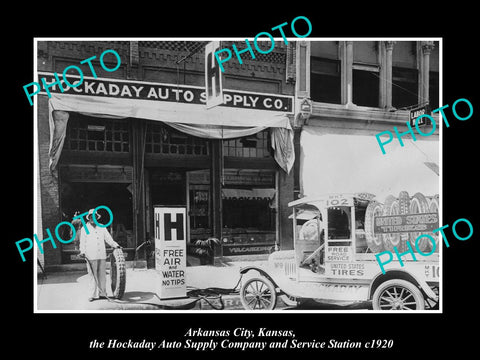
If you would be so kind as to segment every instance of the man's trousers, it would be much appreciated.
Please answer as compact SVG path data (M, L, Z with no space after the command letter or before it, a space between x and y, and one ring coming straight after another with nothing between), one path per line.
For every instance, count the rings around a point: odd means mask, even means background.
M90 260L91 269L87 262L87 267L89 278L89 292L92 298L97 298L100 296L106 296L106 259L100 259L96 260Z

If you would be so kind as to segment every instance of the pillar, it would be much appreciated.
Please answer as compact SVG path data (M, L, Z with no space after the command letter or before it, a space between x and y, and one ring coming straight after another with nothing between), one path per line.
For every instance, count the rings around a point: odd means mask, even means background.
M223 147L222 140L210 140L210 154L211 158L210 175L210 190L211 202L212 236L220 240L222 239L222 218L223 214L222 209L222 188L223 166ZM221 256L223 255L221 246L215 247L215 256Z
M132 122L132 130L133 176L133 194L132 198L133 204L133 225L135 241L133 246L138 247L146 240L145 216L146 218L145 203L145 169L144 167L145 143L146 121L142 119L134 119ZM145 246L142 246L137 253L137 260L145 260L146 258Z
M341 95L341 100L342 104L351 104L353 96L353 41L344 41L341 49L342 57L341 55L342 60L341 64L342 68L341 75L342 86Z
M420 85L418 103L429 102L429 83L430 61L430 54L434 46L433 41L423 41L421 45L422 53L422 64L420 69L421 73L420 78Z
M385 109L392 109L392 62L393 48L396 41L385 41L385 87Z
M276 183L278 202L277 201L278 241L280 245L280 250L290 250L294 248L293 239L293 230L292 221L289 217L293 210L288 205L288 203L294 200L294 172L292 171L288 174L279 168L276 175Z

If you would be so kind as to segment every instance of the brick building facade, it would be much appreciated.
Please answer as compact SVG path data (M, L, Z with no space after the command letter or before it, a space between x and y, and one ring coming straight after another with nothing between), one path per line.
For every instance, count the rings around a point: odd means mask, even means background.
M37 45L37 59L38 81L43 76L52 80L54 71L60 75L67 66L76 65L83 71L85 88L70 89L68 93L62 93L58 87L51 87L52 99L43 91L37 96L39 184L41 200L40 227L36 233L46 235L45 229L54 229L59 222L71 219L75 211L83 212L96 206L95 201L106 200L120 223L110 229L127 251L129 259L147 259L148 255L145 245L135 253L135 249L153 236L152 206L160 204L188 205L190 213L190 240L211 236L221 238L223 245L216 250L216 256L267 252L276 245L285 248L291 247L291 226L288 219L287 203L293 199L294 175L281 169L272 155L270 132L268 128L246 136L221 140L204 138L184 133L161 122L139 117L111 115L100 104L95 112L71 104L63 145L58 163L52 169L50 152L52 131L52 115L58 103L72 98L87 99L99 98L92 93L93 81L112 87L119 86L158 87L158 96L166 95L159 89L166 84L174 88L195 91L204 87L204 48L207 41L47 41L38 40ZM225 65L224 88L244 96L272 97L265 105L273 104L274 96L283 96L279 101L289 102L289 113L286 118L293 122L293 103L294 85L288 82L286 77L289 47L278 43L270 54L260 54L254 59L246 59L242 65L232 61ZM64 244L57 242L57 249L45 242L44 260L46 267L79 261L74 243ZM99 63L100 54L110 48L120 55L121 65L113 72L105 71ZM94 57L92 63L99 79L94 79L87 64L80 61ZM109 68L115 67L114 58L105 56L104 60ZM260 220L246 214L265 214L270 215ZM256 114L266 114L270 111L259 110ZM226 41L223 46L230 46L234 41ZM166 103L158 101L160 108ZM72 79L79 73L72 72Z

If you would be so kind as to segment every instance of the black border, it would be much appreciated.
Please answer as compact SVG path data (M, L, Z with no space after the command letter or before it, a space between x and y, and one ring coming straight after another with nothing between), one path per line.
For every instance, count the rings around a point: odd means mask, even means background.
M26 8L19 24L22 33L14 33L11 24L3 23L3 67L8 82L2 84L4 95L3 147L4 171L4 227L7 231L4 241L4 258L7 262L3 295L5 316L12 315L6 325L7 331L3 346L10 350L32 349L37 355L58 358L70 355L117 356L120 352L128 356L161 356L164 352L105 351L88 349L91 339L159 339L180 340L188 328L219 329L250 328L292 329L301 340L315 339L362 340L383 338L395 340L394 349L374 352L382 356L390 356L393 352L405 355L440 355L448 348L463 354L474 348L476 272L478 245L476 229L472 238L464 242L452 240L448 249L444 248L444 314L229 314L33 314L33 285L32 256L23 264L13 242L33 233L33 134L33 107L28 106L22 86L33 80L33 38L52 36L107 37L252 36L300 15L307 16L313 25L312 37L370 37L438 36L443 38L443 104L452 104L457 98L467 98L474 106L474 116L463 122L452 119L450 128L443 130L443 224L451 224L458 218L468 218L475 228L479 225L477 208L476 141L478 95L473 89L479 78L476 57L476 23L474 7L457 3L447 10L414 4L383 2L377 6L372 3L355 4L343 3L333 9L306 3L274 4L265 12L253 3L200 4L198 11L188 4L172 4L170 9L160 3L155 10L140 4L111 5L103 14L98 8L76 8L76 12L67 17L65 7L36 9ZM333 355L343 356L354 352L336 350ZM277 355L287 352L303 355L311 351L281 351ZM186 356L210 355L190 352ZM183 356L182 351L175 350L175 356ZM328 351L315 350L320 356Z

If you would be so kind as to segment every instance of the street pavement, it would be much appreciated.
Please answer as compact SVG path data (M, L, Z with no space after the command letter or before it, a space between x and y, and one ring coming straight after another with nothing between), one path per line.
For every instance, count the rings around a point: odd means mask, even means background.
M45 279L40 273L37 279L37 310L42 311L83 311L150 310L215 310L223 308L218 296L207 295L202 298L193 294L188 299L162 300L158 297L156 288L161 279L155 269L127 268L125 293L121 300L113 299L103 299L92 301L88 301L89 294L88 289L88 276L86 270L76 270L48 272ZM187 290L213 288L232 289L237 285L236 292L221 294L224 310L244 310L237 291L241 288L239 283L240 275L239 269L247 263L242 262L228 263L222 262L215 266L207 265L186 267ZM111 296L110 278L107 271L107 294ZM277 304L279 309L286 308L280 299ZM253 274L245 274L243 279L247 278ZM257 260L257 265L263 262Z
M78 266L75 270L48 272L45 279L40 273L37 279L37 302L36 309L40 312L79 312L83 311L94 312L136 311L207 310L216 310L239 311L244 310L238 292L239 288L240 268L246 265L259 265L266 264L266 259L256 261L237 261L231 262L217 261L215 265L191 266L187 267L186 272L187 290L212 288L232 289L237 285L235 292L221 294L222 304L217 296L208 296L203 299L191 293L189 298L172 300L161 300L157 295L157 285L161 281L155 269L133 268L127 268L126 285L126 291L121 300L113 299L103 299L89 302L88 279L86 268L80 271ZM309 301L297 307L289 307L278 297L276 310L295 310L299 309L310 310L341 310L368 309L370 304L359 304L348 307L341 307ZM110 279L107 268L107 294L111 295ZM242 281L256 275L256 272L249 272L243 276Z

